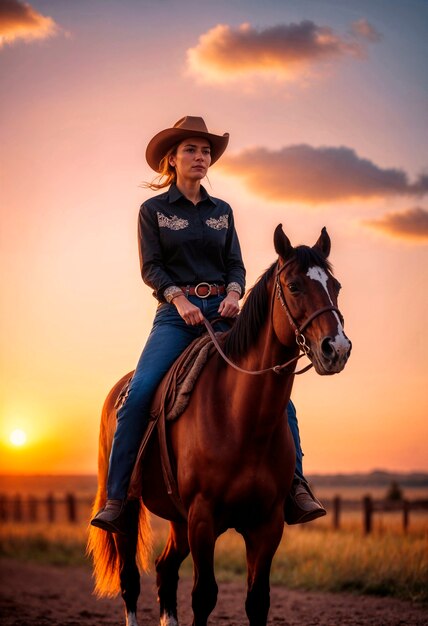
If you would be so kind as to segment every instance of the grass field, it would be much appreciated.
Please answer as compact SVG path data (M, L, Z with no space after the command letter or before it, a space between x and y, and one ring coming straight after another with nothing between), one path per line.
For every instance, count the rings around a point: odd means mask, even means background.
M286 527L282 541L274 560L271 577L272 583L308 590L341 591L388 596L428 603L428 528L426 515L414 520L411 532L403 535L399 521L389 516L375 525L374 532L369 536L363 536L359 516L349 515L340 531L332 531L324 519L306 526ZM54 524L17 524L7 523L0 526L0 555L15 558L59 565L79 564L89 566L84 551L87 530L86 525ZM219 538L216 548L216 575L219 580L245 580L246 572L243 539L233 531L229 531ZM163 547L167 533L167 524L154 517L155 556ZM187 559L181 570L182 576L191 576L191 560Z

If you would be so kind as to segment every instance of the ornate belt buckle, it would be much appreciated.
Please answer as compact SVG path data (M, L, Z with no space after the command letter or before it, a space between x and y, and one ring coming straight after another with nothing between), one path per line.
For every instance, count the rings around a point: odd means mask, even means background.
M210 296L211 294L211 286L209 283L205 282L202 282L195 286L195 295L201 298L206 298ZM208 289L208 293L204 295L200 295L197 290L201 287L207 287Z

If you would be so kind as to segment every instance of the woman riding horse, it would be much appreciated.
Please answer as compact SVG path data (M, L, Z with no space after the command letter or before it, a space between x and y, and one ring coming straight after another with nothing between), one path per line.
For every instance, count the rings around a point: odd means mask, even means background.
M126 534L125 504L131 474L148 421L151 401L158 385L172 364L188 345L205 330L203 324L204 317L210 321L220 317L217 330L228 330L227 318L236 318L239 312L239 300L245 291L245 271L231 207L224 201L210 196L201 184L210 166L219 159L227 147L230 134L218 135L209 132L202 117L185 116L169 128L156 134L148 144L146 154L147 163L159 174L159 183L150 183L147 187L157 190L169 187L167 191L144 202L140 209L138 229L141 271L144 282L150 286L159 303L151 332L137 365L125 398L117 412L117 423L109 464L106 505L92 519L91 524L113 533ZM290 524L306 522L325 515L325 510L310 490L302 470L302 454L295 410L291 400L287 407L287 415L296 450L296 467L292 490L285 507L285 521Z

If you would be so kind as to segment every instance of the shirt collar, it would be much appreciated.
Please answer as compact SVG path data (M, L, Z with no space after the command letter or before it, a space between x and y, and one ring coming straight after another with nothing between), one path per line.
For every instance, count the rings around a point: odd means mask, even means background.
M178 188L174 182L170 187L168 191L168 197L169 203L173 203L180 199L186 197L182 193ZM205 188L201 185L200 189L201 191L201 202L208 200L214 205L218 203L208 194Z

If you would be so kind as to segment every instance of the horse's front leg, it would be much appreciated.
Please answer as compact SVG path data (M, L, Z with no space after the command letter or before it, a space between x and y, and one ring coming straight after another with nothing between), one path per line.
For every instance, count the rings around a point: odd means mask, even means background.
M187 535L187 522L177 523L170 522L170 531L167 543L162 553L156 560L157 583L158 589L158 597L160 605L160 626L178 626L177 607L177 588L179 576L178 573L180 565L189 553L189 545Z
M126 626L138 626L136 614L137 608L137 602L140 592L140 576L136 561L136 555L138 532L139 508L140 504L138 500L130 500L127 504L127 521L128 531L126 536L118 534L114 535L117 550L119 555L121 595L125 603Z
M217 537L211 510L202 497L198 497L190 508L188 521L189 529L189 543L194 565L194 583L192 593L192 606L194 617L193 626L206 626L208 618L216 604L217 600L218 589L214 574L214 550Z
M282 508L278 508L274 515L266 522L250 529L241 530L246 545L248 574L247 585L247 596L245 606L250 626L266 626L270 604L270 573L272 560L281 540L284 525Z

